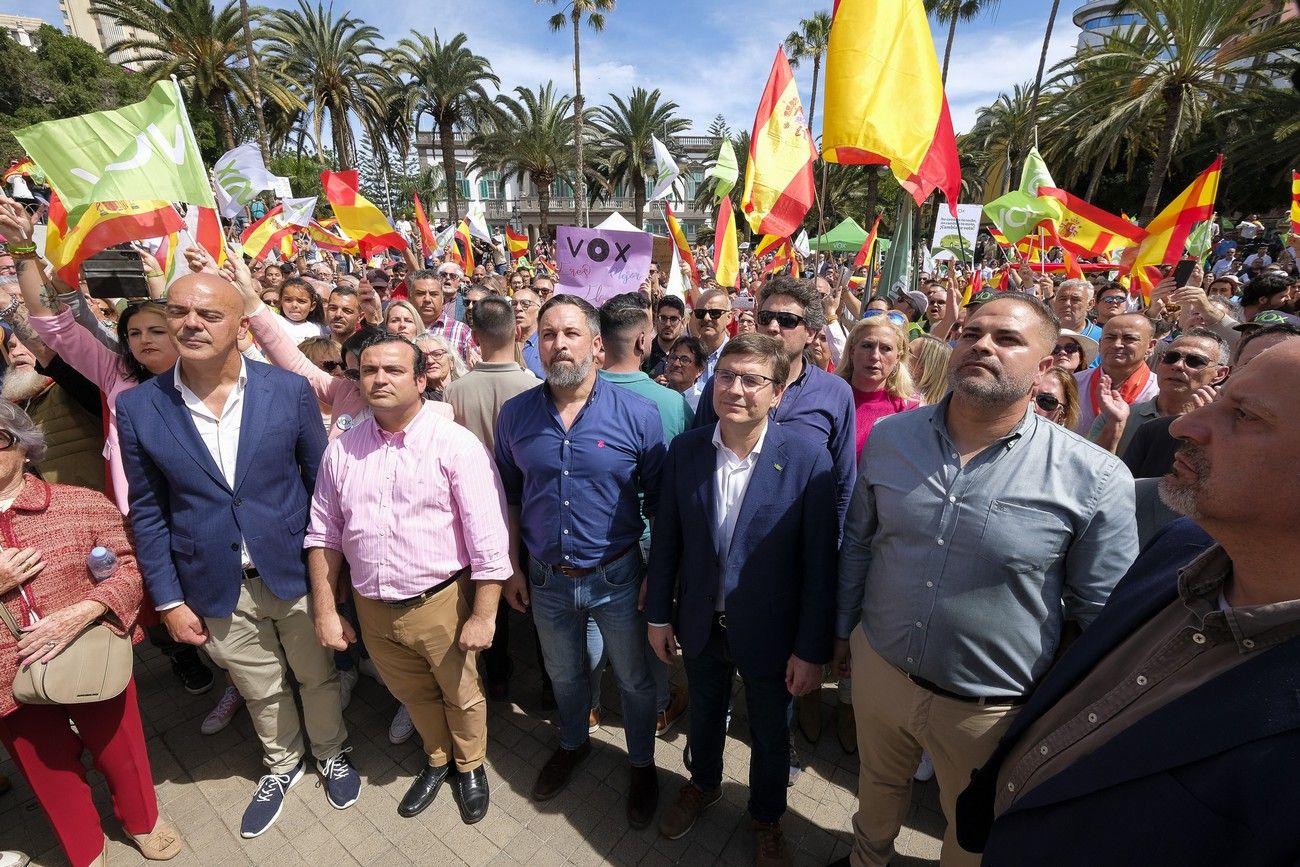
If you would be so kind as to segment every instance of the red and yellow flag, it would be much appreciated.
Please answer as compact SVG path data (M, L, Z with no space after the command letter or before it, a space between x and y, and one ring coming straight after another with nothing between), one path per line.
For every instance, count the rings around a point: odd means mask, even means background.
M184 222L193 239L209 254L219 267L225 264L227 257L224 231L215 208L191 204L187 206Z
M813 164L816 154L791 69L782 47L779 47L755 117L750 144L741 208L752 230L784 238L794 235L814 202Z
M739 262L738 240L733 208L728 197L724 197L719 205L714 243L714 264L715 278L720 287L738 287L740 273Z
M881 215L878 214L868 235L853 262L852 269L855 270L870 261L877 237L879 227L881 220Z
M68 227L66 211L56 198L51 204L46 241L46 256L62 280L71 286L78 286L81 266L90 257L111 247L145 238L163 237L181 229L185 223L170 202L160 201L109 202L93 203L86 208L74 226Z
M459 264L465 274L470 274L474 271L475 262L468 220L462 220L457 226L453 236L452 243L448 251L448 256Z
M1183 258L1188 237L1197 224L1212 218L1222 166L1223 155L1219 155L1213 164L1205 170L1144 227L1147 234L1131 255L1127 251L1122 262L1121 274L1137 273L1141 279L1146 267L1174 263ZM1150 290L1143 286L1144 296Z
M936 187L943 191L954 217L959 194L961 173L953 126L923 0L837 0L826 57L822 158L836 164L887 164L898 181L920 205Z
M241 236L240 240L244 254L256 261L264 260L272 251L279 251L283 255L285 251L285 243L291 244L295 226L282 224L280 218L283 211L282 205L276 205L262 218L249 226Z
M778 239L779 243L776 247L771 261L763 270L763 274L771 274L779 271L796 260L796 256L792 244L789 239Z
M509 257L512 264L517 263L518 261L527 257L529 244L529 238L526 232L522 233L516 232L507 225L505 232Z
M360 255L359 245L354 241L343 237L331 231L318 221L312 220L306 228L307 234L317 248L331 252Z
M1062 204L1062 218L1057 221L1056 237L1063 249L1080 256L1092 257L1101 256L1115 249L1136 246L1147 236L1147 232L1129 221L1109 213L1063 190L1051 187L1039 186L1038 196L1055 199Z
M426 255L431 253L436 247L435 239L425 211L417 194L413 194L415 220L420 234L421 244Z
M340 228L351 238L357 241L364 256L368 257L375 253L384 253L389 247L401 251L407 248L407 242L392 226L382 212L359 192L359 175L356 169L336 172L324 171L321 176L326 198L330 203L339 222Z
M8 167L0 178L0 182L8 183L15 178L21 176L30 176L36 168L34 161L30 157L26 157L16 163Z
M755 248L753 255L758 258L771 253L777 252L788 242L788 238L770 234L765 234Z
M1300 171L1293 171L1292 176L1292 192L1290 212L1291 232L1294 235L1300 236Z
M664 199L665 221L670 235L676 247L679 260L687 264L692 277L692 285L698 288L700 281L699 269L683 230L669 203Z

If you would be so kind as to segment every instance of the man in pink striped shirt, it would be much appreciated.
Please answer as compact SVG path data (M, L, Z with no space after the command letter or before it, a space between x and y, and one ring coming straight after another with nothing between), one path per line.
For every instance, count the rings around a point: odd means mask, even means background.
M467 825L481 820L488 808L488 787L483 764L486 752L486 704L476 665L477 652L491 646L502 583L511 576L503 492L496 469L484 446L469 431L434 411L421 397L425 384L425 356L406 338L384 334L365 344L360 354L360 389L373 415L330 444L321 463L312 504L311 522L306 538L317 636L324 646L344 651L357 637L336 609L340 571L345 558L350 567L358 620L368 651L391 692L409 711L429 758L397 809L405 818L418 814L432 802L443 782L451 777L454 796Z

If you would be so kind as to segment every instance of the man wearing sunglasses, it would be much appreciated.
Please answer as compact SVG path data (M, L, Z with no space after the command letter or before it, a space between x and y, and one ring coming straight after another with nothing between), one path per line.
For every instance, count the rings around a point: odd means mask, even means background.
M1222 383L1229 370L1230 347L1227 342L1207 329L1197 328L1180 336L1158 354L1156 372L1159 391L1155 398L1129 405L1120 398L1117 391L1101 391L1100 396L1101 411L1089 432L1088 438L1115 454L1123 455L1137 430L1146 421L1165 416L1181 416L1212 400L1217 386Z
M713 290L704 294L699 304L692 312L690 323L690 332L703 343L708 354L706 359L704 375L706 379L712 375L722 349L729 338L728 328L732 316L730 299L726 292L721 290Z
M1111 281L1100 283L1096 290L1095 314L1094 319L1097 326L1104 326L1106 322L1115 316L1126 312L1128 308L1128 292L1121 284Z

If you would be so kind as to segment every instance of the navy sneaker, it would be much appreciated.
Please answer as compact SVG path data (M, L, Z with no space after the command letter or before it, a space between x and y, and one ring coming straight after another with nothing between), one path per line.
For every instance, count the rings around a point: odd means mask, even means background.
M346 754L351 751L351 747L347 747L334 757L318 763L318 769L323 778L328 802L336 809L345 809L357 802L361 785L361 780L358 772L351 764Z
M305 765L301 760L288 774L269 774L262 777L255 795L243 815L240 832L242 838L255 838L266 832L278 818L283 807L286 792L302 779L305 772Z

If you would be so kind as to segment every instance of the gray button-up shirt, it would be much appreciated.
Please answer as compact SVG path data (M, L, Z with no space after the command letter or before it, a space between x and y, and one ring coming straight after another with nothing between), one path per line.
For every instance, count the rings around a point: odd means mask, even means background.
M848 515L841 552L837 629L839 638L847 638L860 621L872 648L896 667L958 694L980 697L1025 696L1054 658L1065 617L1087 626L1100 611L1115 585L1138 554L1133 481L1120 459L1029 410L1017 427L962 466L944 423L950 397L937 404L879 420L864 451Z

